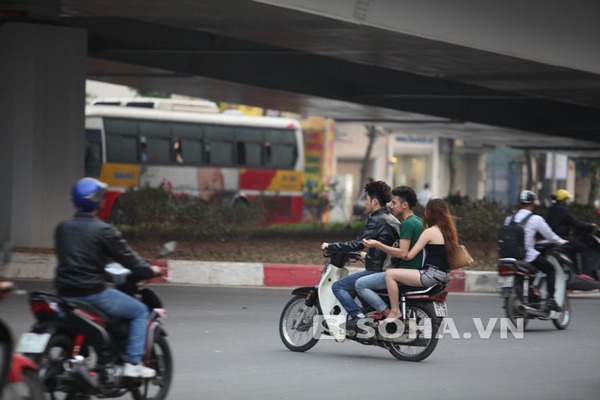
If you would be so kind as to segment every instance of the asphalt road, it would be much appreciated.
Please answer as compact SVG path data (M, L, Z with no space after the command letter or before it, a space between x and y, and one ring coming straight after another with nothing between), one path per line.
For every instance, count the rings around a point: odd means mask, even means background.
M293 353L286 349L280 340L277 328L281 310L290 297L290 289L201 287L164 285L156 287L170 311L166 326L175 359L175 378L169 399L373 399L384 398L457 399L600 399L600 296L578 296L572 299L573 319L567 330L559 331L548 321L531 321L520 340L509 333L503 339L499 321L492 319L503 317L500 298L496 296L451 294L448 299L449 312L454 324L448 326L437 348L429 358L419 363L397 361L386 350L350 342L339 344L329 340L321 341L307 353ZM24 296L15 296L0 304L0 316L10 323L16 335L27 330L32 321ZM43 282L19 282L19 287L29 290L49 286Z

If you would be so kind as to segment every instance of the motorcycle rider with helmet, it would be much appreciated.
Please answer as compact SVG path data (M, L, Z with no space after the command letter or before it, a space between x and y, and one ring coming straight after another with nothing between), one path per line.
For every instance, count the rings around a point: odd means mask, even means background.
M562 245L569 242L563 239L553 231L543 217L533 214L525 223L523 227L525 235L524 240L524 244L526 251L525 257L522 261L528 262L546 274L548 295L547 300L543 307L545 311L562 311L554 299L555 285L555 278L556 272L553 265L540 252L535 249L535 240L537 233L541 234L544 238L556 244ZM514 216L514 222L519 223L532 214L535 205L536 197L535 193L529 190L523 190L519 196L519 203L520 209ZM509 225L512 218L512 215L506 218L504 225Z
M54 282L55 287L59 295L67 299L83 301L91 304L110 316L130 321L130 326L126 349L126 355L123 375L127 377L148 378L155 376L155 370L144 366L141 361L145 350L147 332L146 327L148 315L147 307L136 299L113 288L107 288L105 268L106 264L113 260L121 264L143 278L148 279L161 273L160 267L155 266L141 258L127 246L118 230L97 218L103 204L103 198L107 185L101 181L91 178L82 178L74 184L71 191L72 201L77 211L71 219L61 222L55 230L55 249L58 261Z
M568 240L572 248L581 255L581 261L582 273L591 277L592 273L590 269L590 264L589 259L590 255L589 248L583 243L573 238L572 235L574 231L585 233L590 232L596 228L596 224L585 223L577 219L572 213L567 204L568 200L574 196L565 189L558 189L553 196L553 204L548 208L547 215L547 220L548 224L556 234L564 239Z

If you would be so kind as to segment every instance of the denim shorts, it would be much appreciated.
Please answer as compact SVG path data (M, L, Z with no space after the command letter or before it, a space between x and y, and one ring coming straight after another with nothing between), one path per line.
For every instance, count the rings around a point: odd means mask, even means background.
M450 280L451 276L449 272L446 272L434 267L429 265L425 265L425 269L420 270L420 276L421 284L425 287L429 287L439 283L446 283Z

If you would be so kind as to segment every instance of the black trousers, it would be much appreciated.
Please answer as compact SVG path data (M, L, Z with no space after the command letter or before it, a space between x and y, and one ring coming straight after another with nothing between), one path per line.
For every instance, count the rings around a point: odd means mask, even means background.
M554 267L544 256L540 254L536 259L531 262L536 268L543 272L547 275L547 283L548 299L553 298L555 290L555 277L556 273Z
M581 258L581 272L590 276L592 272L590 268L590 262L589 258L590 256L590 252L588 246L581 242L573 239L569 239L569 243L575 252L580 254ZM576 258L575 261L576 263Z

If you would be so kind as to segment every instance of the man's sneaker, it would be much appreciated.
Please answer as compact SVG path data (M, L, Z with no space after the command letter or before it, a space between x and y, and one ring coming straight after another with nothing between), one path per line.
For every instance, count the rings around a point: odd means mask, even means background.
M148 368L141 364L137 364L125 363L124 367L123 376L127 377L138 378L151 378L155 376L156 372L154 369Z
M356 330L358 324L359 318L352 318L347 321L345 327L346 330Z
M564 310L556 303L554 299L549 299L544 306L544 309L550 311L555 311L560 312Z

